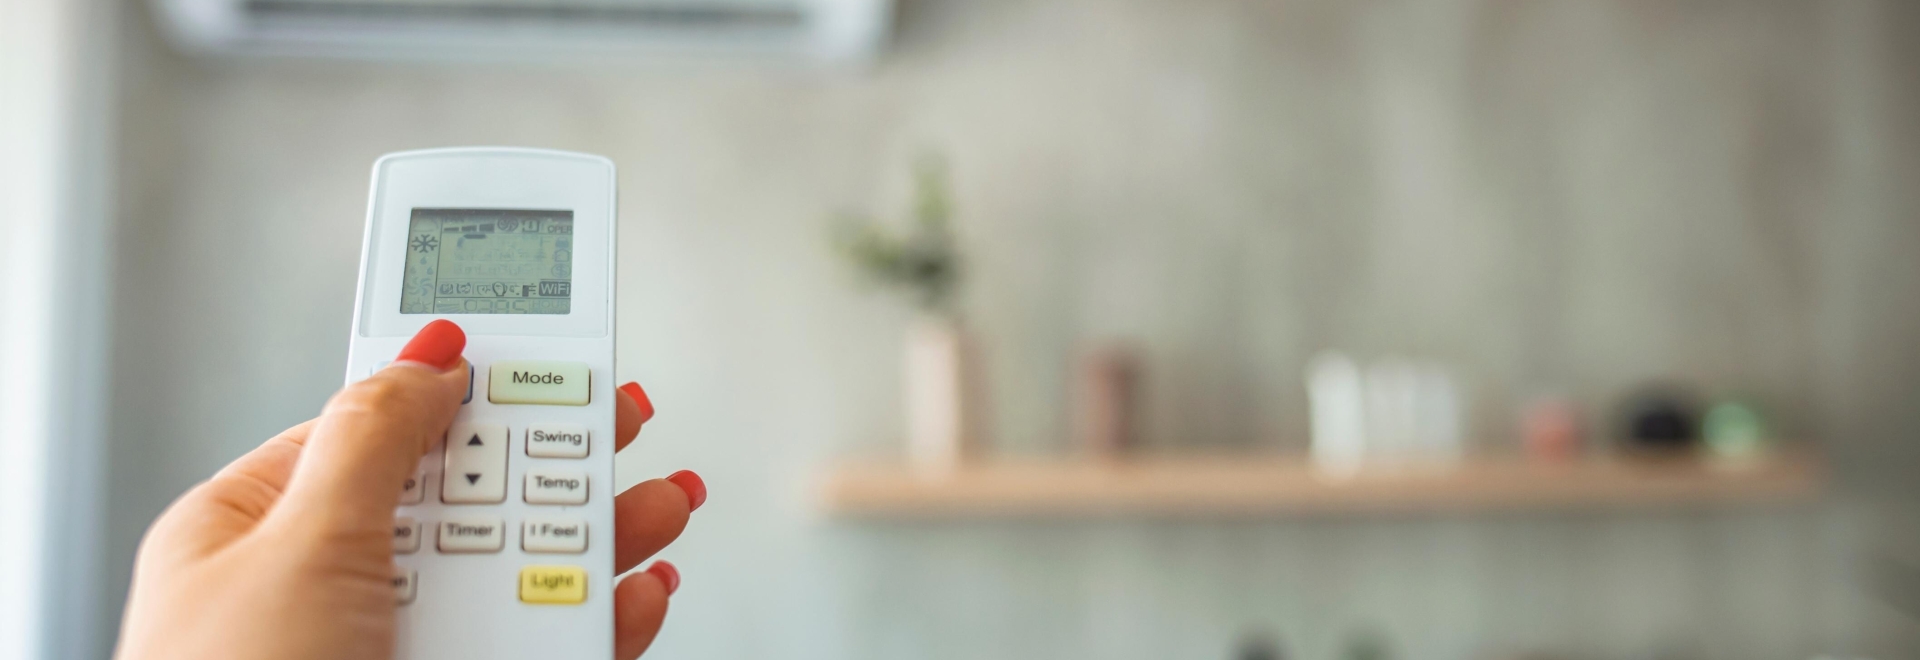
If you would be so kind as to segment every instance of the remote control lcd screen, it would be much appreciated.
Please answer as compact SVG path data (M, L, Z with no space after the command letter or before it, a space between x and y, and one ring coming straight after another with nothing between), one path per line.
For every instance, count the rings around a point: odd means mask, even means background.
M570 309L573 238L572 211L534 210L415 208L411 215L400 313L411 314L568 314Z

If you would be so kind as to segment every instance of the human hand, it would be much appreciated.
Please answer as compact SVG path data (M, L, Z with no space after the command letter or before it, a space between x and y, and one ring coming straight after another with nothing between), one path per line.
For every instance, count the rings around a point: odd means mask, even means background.
M334 395L319 416L277 435L180 497L151 527L139 551L117 653L120 660L225 659L322 660L391 658L395 639L395 604L392 592L392 518L404 483L423 454L445 434L467 391L469 366L461 356L466 336L453 322L435 320L410 341L392 365ZM676 539L707 494L702 480L690 471L638 484L615 498L615 570L626 572ZM619 582L613 591L617 659L632 660L645 650L657 634L680 576L671 564L662 561ZM643 390L629 382L616 399L616 450L630 443L654 411Z

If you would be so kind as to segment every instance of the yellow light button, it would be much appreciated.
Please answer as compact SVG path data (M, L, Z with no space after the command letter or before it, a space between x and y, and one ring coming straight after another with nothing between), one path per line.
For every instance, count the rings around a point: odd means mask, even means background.
M522 602L538 604L579 604L585 601L587 573L583 568L570 566L529 566L522 569L520 580L519 597Z
M527 404L583 406L589 403L590 368L583 362L519 360L494 362L489 368L488 399L496 404Z

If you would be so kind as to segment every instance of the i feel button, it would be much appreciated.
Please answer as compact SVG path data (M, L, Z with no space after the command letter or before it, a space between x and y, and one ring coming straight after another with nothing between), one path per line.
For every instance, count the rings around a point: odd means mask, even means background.
M581 362L521 360L495 362L489 368L488 398L491 403L501 404L585 405L589 403L589 366Z

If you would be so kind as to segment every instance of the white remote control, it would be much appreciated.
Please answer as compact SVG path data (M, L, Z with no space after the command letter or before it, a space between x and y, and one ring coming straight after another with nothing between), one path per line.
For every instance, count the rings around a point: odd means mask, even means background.
M615 411L615 167L608 159L584 154L519 148L453 148L383 155L374 165L347 376L350 383L381 369L427 322L447 318L464 328L473 377L467 398L445 439L427 454L402 495L393 530L398 628L396 656L399 660L521 658L612 658L614 637L612 603Z

